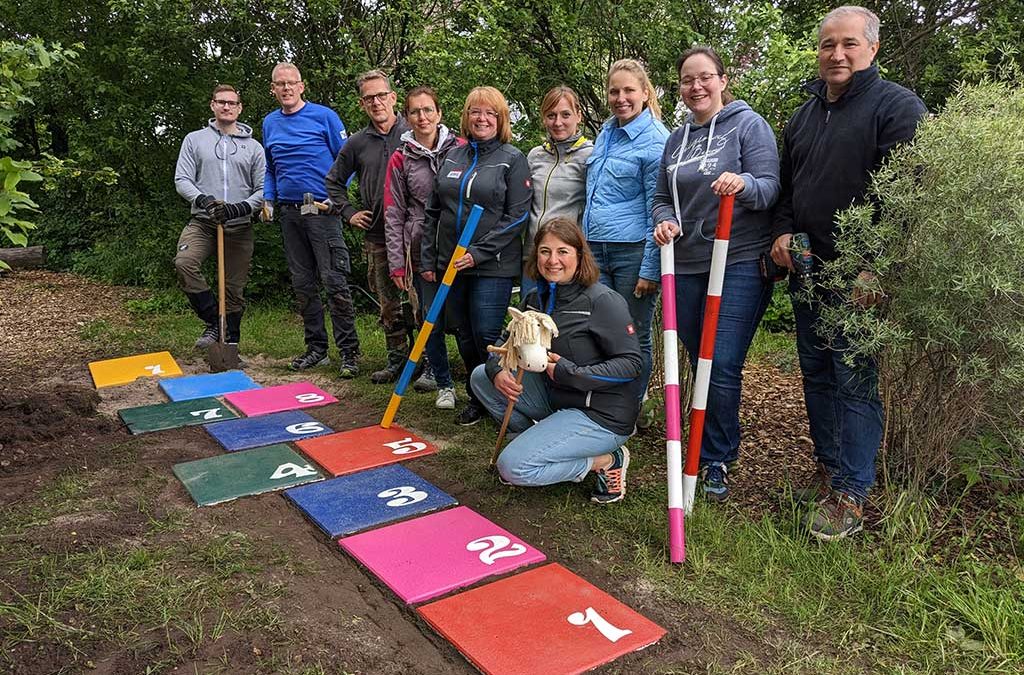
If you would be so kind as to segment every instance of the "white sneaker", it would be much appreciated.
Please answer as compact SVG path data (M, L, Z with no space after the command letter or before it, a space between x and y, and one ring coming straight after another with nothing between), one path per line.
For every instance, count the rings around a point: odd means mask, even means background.
M450 410L454 409L456 405L456 395L453 387L439 388L435 403L435 408Z

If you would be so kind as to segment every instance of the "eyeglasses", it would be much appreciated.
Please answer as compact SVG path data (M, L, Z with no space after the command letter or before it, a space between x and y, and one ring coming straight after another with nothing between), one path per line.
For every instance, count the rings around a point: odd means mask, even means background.
M359 97L364 105L371 105L375 101L383 102L393 92L389 91L384 91Z
M279 89L294 88L301 84L302 82L298 80L281 80L277 81L272 81L273 86Z
M409 110L407 113L408 116L427 116L432 114L436 112L435 107L428 106Z
M471 109L468 113L470 117L481 119L485 118L495 120L499 117L496 111L490 110Z
M220 99L215 99L212 101L215 105L222 106L232 108L238 107L242 103L240 101L236 101Z
M714 79L721 76L721 74L709 73L703 73L695 77L685 77L680 80L680 90L689 90L698 82L703 86L708 85Z

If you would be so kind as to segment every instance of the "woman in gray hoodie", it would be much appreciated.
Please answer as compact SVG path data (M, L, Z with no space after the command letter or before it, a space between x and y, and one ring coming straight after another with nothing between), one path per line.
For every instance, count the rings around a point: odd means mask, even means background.
M399 289L407 292L414 290L419 303L414 303L417 324L422 322L424 313L433 299L438 284L422 280L420 258L422 233L426 203L433 189L438 166L449 149L464 142L441 123L442 115L435 90L426 86L418 86L409 91L405 99L404 113L412 129L401 135L402 146L391 155L386 171L384 197L385 234L390 278ZM436 326L429 338L425 350L438 390L435 406L441 409L455 409L456 396L450 371L443 325ZM420 390L418 379L413 388Z
M574 90L565 86L557 86L548 91L541 102L540 113L547 137L544 143L534 147L527 155L534 190L528 230L524 239L524 270L520 284L520 297L524 299L536 283L526 274L528 258L532 252L534 238L541 224L555 217L564 217L580 225L586 200L586 161L593 151L594 145L592 141L584 137L581 128L582 110L578 96Z
M674 241L678 332L694 368L697 362L720 196L736 195L708 395L700 461L705 496L719 502L728 498L727 465L738 458L742 367L755 331L771 298L772 286L761 279L758 257L770 247L771 210L780 192L778 151L775 138L767 122L744 102L732 99L721 59L707 46L686 50L677 62L680 79L680 97L690 111L681 127L673 132L665 146L653 202L654 240L659 246Z

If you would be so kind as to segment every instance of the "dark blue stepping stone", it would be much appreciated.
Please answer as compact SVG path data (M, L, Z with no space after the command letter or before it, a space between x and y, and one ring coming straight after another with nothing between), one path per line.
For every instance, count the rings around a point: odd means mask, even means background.
M285 442L290 442L331 433L331 429L321 422L301 411L290 411L256 417L239 419L210 424L204 427L226 450L233 451Z
M391 465L287 490L284 494L319 527L331 537L350 534L372 527L458 504L455 499L416 474L400 465Z
M196 375L170 379L164 379L159 382L161 388L171 401L178 401L209 397L214 397L233 392L263 388L245 373L238 370L233 370L220 373Z

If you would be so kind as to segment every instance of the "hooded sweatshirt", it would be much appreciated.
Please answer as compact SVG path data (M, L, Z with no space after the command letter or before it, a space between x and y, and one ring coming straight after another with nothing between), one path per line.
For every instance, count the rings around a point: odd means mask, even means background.
M536 233L542 223L556 217L565 217L580 225L586 201L586 163L594 148L594 143L580 134L560 142L546 141L532 149L527 156L533 182L534 193L525 248L530 251Z
M653 205L653 219L655 223L667 221L680 225L682 232L675 244L675 273L694 274L709 272L720 199L711 189L711 184L724 172L736 173L743 179L744 189L736 195L728 251L728 264L754 260L770 247L771 210L780 192L778 151L774 135L767 122L743 101L738 100L725 105L707 124L697 124L689 114L682 126L674 131L666 144L661 163Z
M263 204L263 189L266 167L263 147L252 136L252 127L237 122L235 134L223 134L212 117L205 128L187 134L182 143L175 169L175 186L178 193L191 204L191 215L207 223L209 218L206 212L195 205L195 199L203 193L226 203L247 202L255 213ZM226 222L226 226L243 225L250 222L250 215Z
M390 276L404 276L406 267L406 252L410 254L413 272L420 272L421 243L426 204L434 187L435 178L439 165L447 151L456 145L461 145L466 142L453 134L444 124L438 126L438 135L434 149L428 148L416 141L413 130L406 131L401 137L402 146L391 155L387 168L384 195L385 236Z

